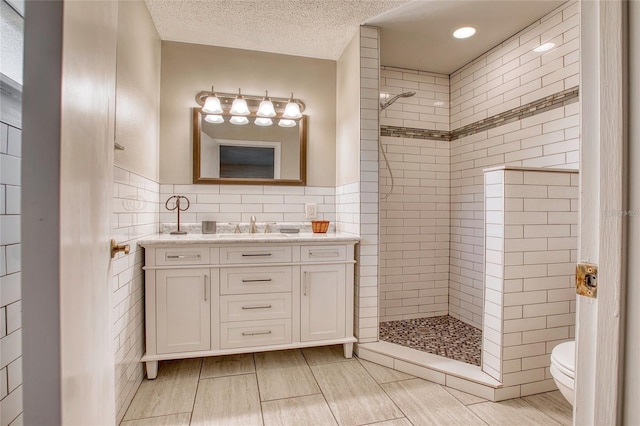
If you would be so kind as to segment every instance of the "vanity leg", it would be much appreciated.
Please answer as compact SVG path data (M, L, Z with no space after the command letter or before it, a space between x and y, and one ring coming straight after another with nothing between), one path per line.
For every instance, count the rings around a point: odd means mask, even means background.
M344 353L344 357L347 358L352 358L353 354L353 343L344 343L343 345Z
M151 380L155 379L157 377L158 365L158 361L148 361L145 363L146 365L147 378Z

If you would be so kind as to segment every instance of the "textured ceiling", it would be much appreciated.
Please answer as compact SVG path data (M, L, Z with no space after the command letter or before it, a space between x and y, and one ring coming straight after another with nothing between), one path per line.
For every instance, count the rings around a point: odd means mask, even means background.
M145 0L160 37L166 40L244 49L334 60L338 59L361 23L381 27L381 64L449 74L542 17L562 4L563 0L347 0ZM461 26L475 26L478 31L475 36L465 40L457 40L452 37L453 30Z
M409 2L405 0L280 0L214 0L204 1L182 0L145 0L160 37L164 40L219 46L326 59L337 60L360 25L367 20Z

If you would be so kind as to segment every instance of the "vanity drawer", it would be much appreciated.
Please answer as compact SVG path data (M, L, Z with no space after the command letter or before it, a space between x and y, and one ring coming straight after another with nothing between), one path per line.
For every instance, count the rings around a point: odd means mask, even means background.
M291 262L292 256L291 246L267 246L257 247L253 246L249 247L225 247L220 249L220 264L245 264L268 263L276 263Z
M220 295L233 294L269 293L280 292L290 292L292 287L292 268L289 266L266 266L262 267L224 268L220 270Z
M191 265L210 264L210 249L207 247L200 247L186 248L155 248L156 265Z
M282 319L291 318L291 293L272 293L270 294L246 295L237 295L221 296L220 301L220 322L226 322L277 319Z
M227 349L267 345L286 344L291 343L291 319L279 319L275 320L247 321L243 322L221 323L221 349Z
M346 260L346 245L322 245L318 246L301 246L301 262L315 262L338 261Z

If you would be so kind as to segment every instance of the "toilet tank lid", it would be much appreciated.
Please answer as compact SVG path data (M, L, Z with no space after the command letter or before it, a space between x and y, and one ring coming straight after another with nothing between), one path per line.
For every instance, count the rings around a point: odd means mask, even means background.
M552 357L556 363L568 370L575 373L575 341L571 341L569 342L565 342L558 345L552 350Z

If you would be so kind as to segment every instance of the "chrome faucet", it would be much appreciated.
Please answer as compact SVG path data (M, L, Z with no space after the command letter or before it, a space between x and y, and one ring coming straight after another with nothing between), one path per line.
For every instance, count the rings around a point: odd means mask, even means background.
M251 216L250 221L250 226L249 233L257 233L256 221L256 217L255 216Z

